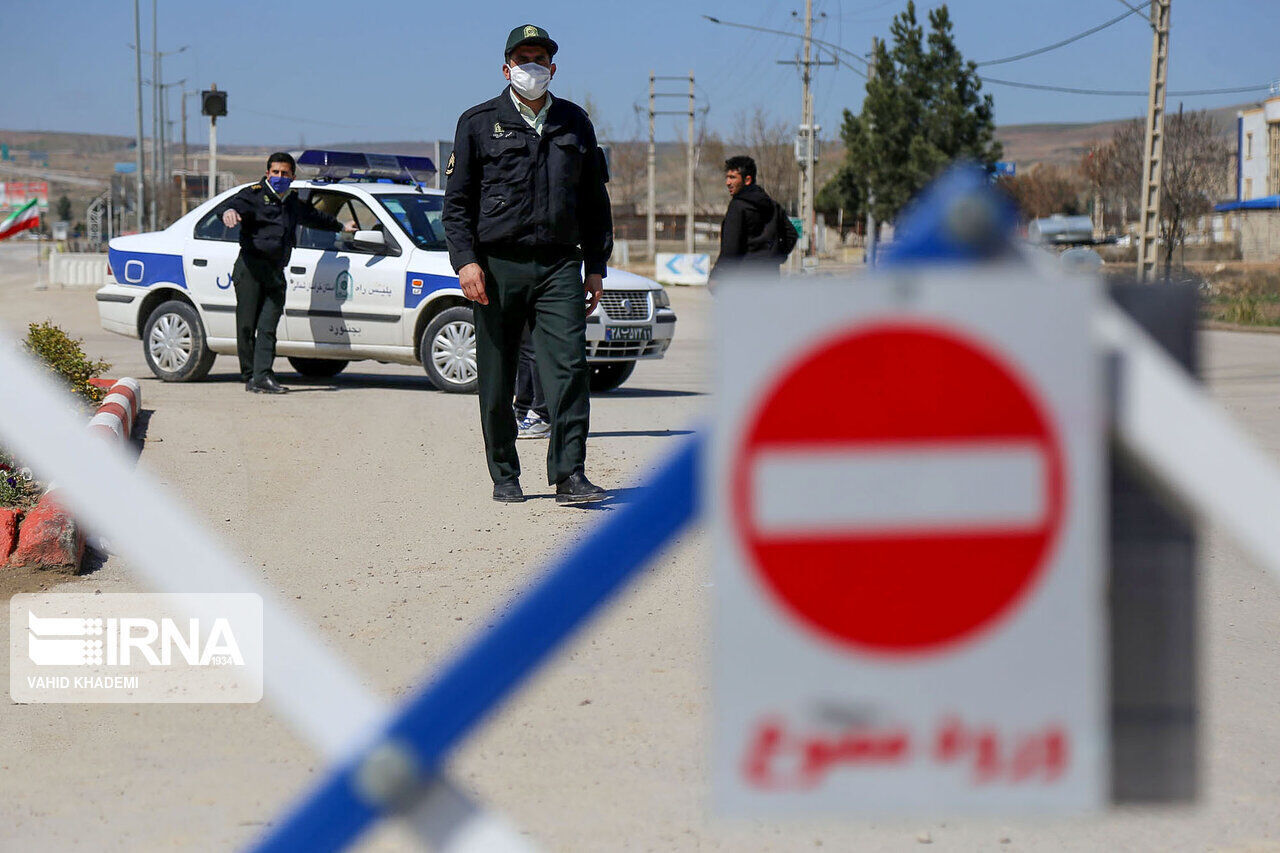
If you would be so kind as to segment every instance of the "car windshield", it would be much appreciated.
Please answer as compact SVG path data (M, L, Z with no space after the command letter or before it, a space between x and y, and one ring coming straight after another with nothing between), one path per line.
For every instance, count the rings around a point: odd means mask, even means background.
M418 248L431 251L447 251L441 219L443 202L442 196L414 193L405 194L380 194L375 196L397 221L413 241Z

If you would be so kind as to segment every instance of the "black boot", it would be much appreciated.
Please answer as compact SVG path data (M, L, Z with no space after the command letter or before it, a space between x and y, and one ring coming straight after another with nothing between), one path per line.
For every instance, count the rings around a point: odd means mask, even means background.
M499 502L510 503L523 502L525 498L518 480L509 480L494 484L493 491L493 500Z
M581 503L598 501L606 499L608 495L605 490L592 484L586 477L583 471L579 468L568 477L556 485L556 499L558 503Z

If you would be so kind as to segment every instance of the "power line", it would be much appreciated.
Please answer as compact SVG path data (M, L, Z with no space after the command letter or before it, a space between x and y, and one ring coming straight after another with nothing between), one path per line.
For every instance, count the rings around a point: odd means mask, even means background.
M869 62L858 54L839 45L816 38L810 38L809 41L816 45L820 45L830 51L835 62L847 68L865 79L866 73L844 61L839 54L843 54L855 59L865 66L869 66ZM793 38L803 40L803 35L787 31L727 21L704 14L703 18L715 24L731 27L787 36Z
M1149 94L1147 90L1119 90L1093 89L1030 83L980 76L982 82L1009 87L1070 94L1131 97L1140 96L1145 97ZM1168 95L1178 97L1188 97L1227 94L1243 94L1271 89L1271 83L1258 85L1213 89L1170 91ZM817 39L810 39L815 44L820 45L828 50L835 61L865 78L866 74L848 63L841 57L845 56L855 59L868 67L870 63L860 55L839 45ZM802 35L781 30L726 21L707 15L702 15L706 20L720 25L788 36L802 40ZM1054 45L1021 56L1047 51L1082 38L1133 14L1131 11L1091 30ZM1009 58L977 64L987 65L1011 61L1020 57ZM1153 1L1147 0L1134 10L1140 12Z
M1105 96L1140 96L1145 97L1150 93L1146 90L1111 90L1079 88L1004 80L984 76L980 78L983 82L1017 88L1073 94ZM1230 94L1242 94L1270 89L1269 83L1255 86L1195 90L1169 91L1168 96L1185 97Z
M1053 44L1008 57L976 63L979 67L1008 63L1024 59L1051 51L1087 37L1122 21L1150 5L1151 0L1147 0L1138 7L1130 7L1130 10L1090 29Z
M254 110L241 107L237 111L257 116L280 119L298 123L303 123L327 126L348 129L354 129L360 126L309 118L284 115L278 113Z

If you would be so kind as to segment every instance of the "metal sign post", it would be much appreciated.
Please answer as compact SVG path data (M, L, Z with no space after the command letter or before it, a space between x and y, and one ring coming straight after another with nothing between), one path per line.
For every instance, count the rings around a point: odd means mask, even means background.
M202 114L208 116L210 120L209 139L209 166L208 199L214 198L217 194L217 154L216 121L219 116L225 116L227 112L227 92L217 90L216 84L212 84L211 89L201 92Z

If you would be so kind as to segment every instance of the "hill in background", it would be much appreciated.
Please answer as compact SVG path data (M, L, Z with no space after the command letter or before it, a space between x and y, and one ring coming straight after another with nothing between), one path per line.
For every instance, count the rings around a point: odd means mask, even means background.
M997 129L997 136L1004 147L1004 160L1016 162L1020 169L1043 163L1070 168L1075 168L1093 143L1108 141L1116 129L1132 118L1091 123L1033 124L1003 126ZM1215 125L1223 135L1235 140L1237 111L1257 106L1253 103L1215 109L1208 111ZM1171 104L1170 111L1175 113L1177 106Z
M47 131L0 130L0 142L9 146L11 159L0 164L0 181L40 179L40 172L49 172L51 203L64 194L70 197L80 219L87 204L103 190L59 181L59 177L84 177L107 184L116 163L134 161L133 139L125 136ZM1106 142L1125 119L1087 123L1048 123L1001 126L996 133L1004 148L1003 159L1017 163L1020 172L1040 162L1073 169L1094 142ZM734 141L714 138L701 151L695 180L695 206L702 213L722 211L726 198L721 170L722 158L740 152ZM614 174L611 189L617 204L625 207L644 202L645 194L645 141L613 141ZM683 143L662 142L657 145L658 208L682 206L685 196L686 151ZM273 150L292 150L293 145L220 145L219 166L245 181L261 174L263 158ZM434 153L432 141L406 140L388 142L346 141L312 146L317 148L425 155ZM785 197L795 189L788 141L773 158L774 170L788 173L775 176L762 172L762 186ZM833 175L844 155L838 140L825 142L817 176L820 185ZM1222 134L1234 138L1237 111L1255 105L1245 104L1209 111ZM188 148L190 168L203 167L204 146L192 145ZM180 145L170 148L173 167L182 167Z

